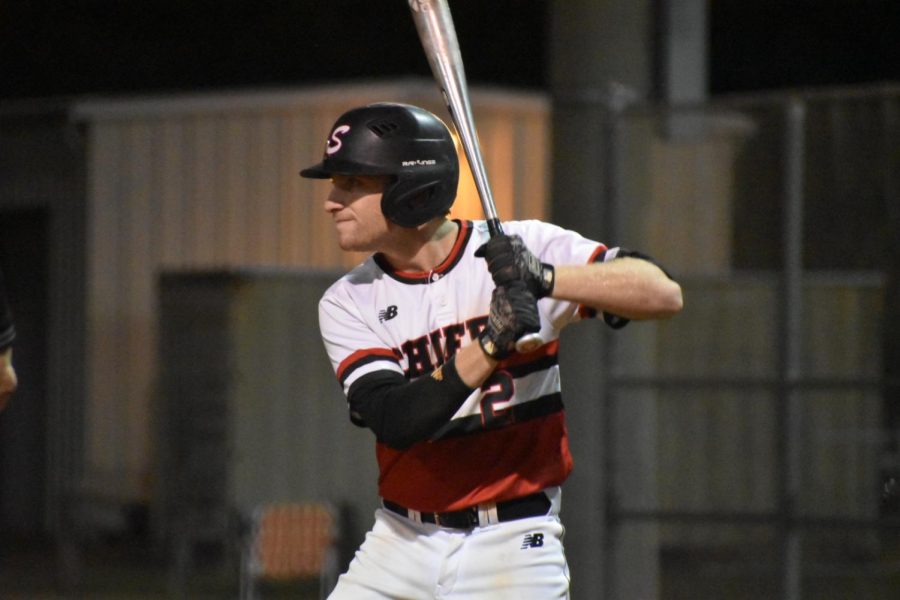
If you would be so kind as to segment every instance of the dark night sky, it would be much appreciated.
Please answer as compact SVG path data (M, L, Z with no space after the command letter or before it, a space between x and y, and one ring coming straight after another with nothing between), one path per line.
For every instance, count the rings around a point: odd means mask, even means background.
M430 76L404 0L92 0L9 0L0 4L0 98L27 98L77 94L149 92L224 88L293 86L363 77ZM710 0L710 88L712 93L900 80L900 0ZM549 0L454 0L451 4L470 81L533 88L546 87L546 30Z

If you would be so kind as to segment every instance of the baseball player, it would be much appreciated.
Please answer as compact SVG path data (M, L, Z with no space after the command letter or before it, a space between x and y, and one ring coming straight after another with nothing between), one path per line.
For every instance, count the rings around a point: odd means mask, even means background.
M600 314L617 328L632 319L667 318L682 309L681 288L650 260L592 241L572 231L538 221L504 222L505 234L490 238L486 222L451 220L446 216L455 198L459 169L455 143L444 123L427 111L406 104L380 103L351 110L338 118L327 140L322 162L300 172L304 177L331 179L332 188L323 208L332 216L341 249L374 253L330 287L319 301L319 321L324 345L348 401L351 421L374 431L381 501L373 526L329 598L334 600L397 599L547 599L568 597L569 577L562 541L560 486L572 470L557 363L559 332L569 324ZM515 352L515 340L537 331L544 345L526 354Z
M17 378L12 363L12 350L11 345L15 337L15 330L10 310L7 301L2 272L0 272L0 412L4 409L9 399L17 388Z

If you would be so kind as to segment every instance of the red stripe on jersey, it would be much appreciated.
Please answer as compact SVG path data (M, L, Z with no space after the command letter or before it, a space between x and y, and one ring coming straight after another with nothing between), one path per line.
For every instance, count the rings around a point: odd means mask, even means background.
M336 375L338 380L342 381L348 370L358 363L363 362L368 362L371 358L381 357L388 358L394 362L398 362L399 356L392 350L384 348L369 348L356 351L341 362L337 370Z
M379 492L382 497L412 509L427 512L458 510L484 502L508 500L530 494L550 486L562 484L571 471L572 465L563 410L542 418L534 419L499 429L487 430L471 435L418 443L403 452L380 443L376 443L376 453L380 469Z
M373 257L380 268L393 278L406 283L429 283L436 274L442 276L451 270L461 258L462 252L467 244L473 230L473 225L471 221L454 220L459 226L456 239L447 257L430 271L404 271L394 269L382 254L378 253Z
M453 247L447 258L439 265L434 269L442 273L455 263L459 255L467 243L473 226L471 221L465 220L458 221L459 227L459 231Z
M535 362L547 357L553 357L558 355L559 341L558 339L541 346L535 350L527 353L515 353L503 360L498 364L497 369L513 368L518 366Z
M598 257L602 261L601 255L605 254L608 248L603 244L599 244L596 250L592 254L588 260L588 263L598 262Z

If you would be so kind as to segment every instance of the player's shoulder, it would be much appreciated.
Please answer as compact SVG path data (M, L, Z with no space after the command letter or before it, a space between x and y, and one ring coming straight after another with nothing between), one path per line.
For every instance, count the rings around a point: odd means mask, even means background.
M524 220L504 221L502 224L504 232L509 235L517 235L521 237L526 244L534 250L539 247L552 242L574 237L580 237L577 233L566 229L553 223L536 219L526 219Z
M504 233L519 235L523 240L526 246L543 261L559 264L566 263L580 264L589 261L599 250L606 249L603 244L587 237L575 230L566 228L554 223L535 219L503 222Z
M542 232L561 231L562 228L554 224L544 221L536 219L524 219L522 220L505 220L501 223L504 233L511 235L519 235L524 238L529 235L537 235ZM489 229L486 220L472 221L473 230L478 233L485 236L489 235Z
M524 220L518 220L503 222L504 233L512 234L516 234L524 236L537 234L543 232L561 230L562 228L552 223L536 219L526 219Z
M324 293L320 302L326 301L329 299L345 298L351 296L354 289L359 289L363 287L370 286L376 281L381 278L382 272L375 261L371 256L353 268L331 284Z

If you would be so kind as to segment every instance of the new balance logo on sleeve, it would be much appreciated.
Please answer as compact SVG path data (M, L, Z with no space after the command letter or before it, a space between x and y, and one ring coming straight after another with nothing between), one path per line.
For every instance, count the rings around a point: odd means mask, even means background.
M379 322L383 322L392 319L397 316L398 312L398 307L395 305L390 305L386 309L379 311L378 316Z
M521 548L522 549L534 548L543 546L543 540L544 534L542 533L525 534Z

